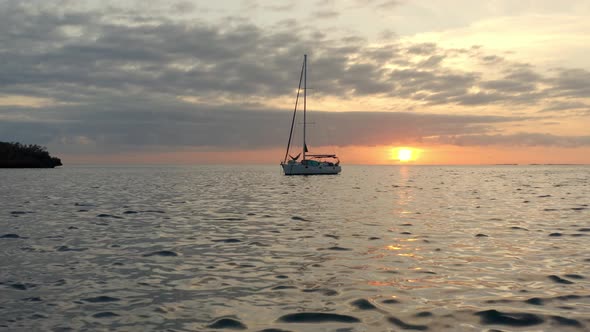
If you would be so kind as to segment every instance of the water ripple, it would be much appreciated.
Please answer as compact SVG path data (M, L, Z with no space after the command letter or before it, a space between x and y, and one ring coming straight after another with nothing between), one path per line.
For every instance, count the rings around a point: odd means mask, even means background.
M426 330L431 331L531 329L549 331L584 331L590 324L590 290L589 221L590 174L588 166L556 167L529 166L507 167L348 167L342 175L325 177L283 177L274 166L201 166L197 167L68 167L49 171L17 170L0 173L0 266L0 330L196 330L303 331Z

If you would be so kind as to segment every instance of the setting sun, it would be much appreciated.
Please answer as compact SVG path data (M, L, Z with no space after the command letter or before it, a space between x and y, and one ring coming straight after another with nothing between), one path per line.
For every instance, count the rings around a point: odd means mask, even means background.
M404 148L398 150L398 159L401 161L408 161L412 159L412 150Z

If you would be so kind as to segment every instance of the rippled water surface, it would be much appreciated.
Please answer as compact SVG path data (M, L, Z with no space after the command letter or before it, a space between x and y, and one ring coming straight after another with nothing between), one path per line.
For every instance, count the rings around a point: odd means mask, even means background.
M0 330L47 331L112 330L133 331L160 330L183 331L243 330L256 331L522 331L590 331L590 166L389 167L346 166L340 176L285 177L276 166L133 167L67 167L50 170L0 170Z

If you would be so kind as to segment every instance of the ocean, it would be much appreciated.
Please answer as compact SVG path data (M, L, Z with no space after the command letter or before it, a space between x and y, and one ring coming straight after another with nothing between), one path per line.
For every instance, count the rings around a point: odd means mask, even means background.
M0 331L213 331L230 330L267 331L590 331L590 166L345 166L338 176L283 176L279 165L212 166L88 166L0 171Z

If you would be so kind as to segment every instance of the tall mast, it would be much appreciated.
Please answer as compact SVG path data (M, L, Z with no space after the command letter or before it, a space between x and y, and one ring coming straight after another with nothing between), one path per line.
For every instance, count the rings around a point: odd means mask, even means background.
M307 146L306 145L306 91L307 71L307 54L304 54L304 100L303 121L303 157L302 161L306 159Z
M298 103L302 82L303 81L304 67L305 64L302 64L299 83L297 91L296 101L295 104L292 120L289 137L286 152L283 162L284 163L288 162L287 161L287 157L289 156L289 152L291 141L293 135L293 131L295 122Z

